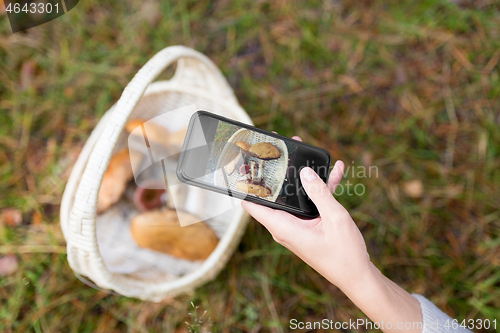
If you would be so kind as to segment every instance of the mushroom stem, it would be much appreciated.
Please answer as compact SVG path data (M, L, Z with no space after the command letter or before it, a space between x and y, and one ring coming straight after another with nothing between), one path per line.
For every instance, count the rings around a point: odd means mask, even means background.
M252 160L251 162L250 160L250 180L252 181L256 181L257 177L256 162Z
M258 183L262 183L263 179L264 171L264 160L259 160L259 163L257 171L257 178L256 180Z

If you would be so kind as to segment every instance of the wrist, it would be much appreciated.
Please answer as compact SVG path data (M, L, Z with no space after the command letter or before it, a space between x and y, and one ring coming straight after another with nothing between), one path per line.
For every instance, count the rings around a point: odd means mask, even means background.
M359 270L356 274L356 276L351 278L345 283L337 286L342 290L344 294L352 300L359 297L363 297L367 295L367 292L371 292L374 290L380 289L383 285L385 280L387 279L372 262L368 260L363 269Z
M391 322L394 328L398 322L404 323L408 322L413 323L418 322L422 322L422 316L419 302L407 292L382 274L375 265L370 262L369 269L366 270L364 274L351 285L342 290L348 298L374 322ZM401 332L410 333L422 332L418 329L407 330L391 329L384 329L383 332Z

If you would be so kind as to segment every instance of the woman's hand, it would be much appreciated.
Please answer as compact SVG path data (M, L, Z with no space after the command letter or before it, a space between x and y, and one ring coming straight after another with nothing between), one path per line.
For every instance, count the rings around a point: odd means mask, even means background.
M363 237L348 212L332 195L343 177L344 163L337 160L326 185L311 168L303 168L300 174L302 185L321 215L314 219L302 219L283 211L270 208L242 200L242 207L258 221L266 227L276 241L290 250L341 290L375 323L386 322L383 332L422 332L422 316L419 302L407 292L386 277L371 263ZM399 323L412 323L412 329L399 328ZM301 141L299 137L292 138ZM391 322L391 328L386 324Z
M342 178L344 165L341 161L337 161L330 175L327 186L310 167L302 169L300 175L302 184L306 192L319 210L320 216L314 219L303 219L282 211L245 201L242 202L243 208L268 229L276 241L290 250L335 285L343 290L353 285L353 282L363 276L370 268L370 261L364 240L358 228L347 211L332 195Z

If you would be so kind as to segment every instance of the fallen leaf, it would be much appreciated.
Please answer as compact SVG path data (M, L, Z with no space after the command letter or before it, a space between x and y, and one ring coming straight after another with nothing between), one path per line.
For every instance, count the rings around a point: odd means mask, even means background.
M368 167L372 166L373 160L373 156L371 152L367 151L366 151L362 153L362 161L365 167Z
M355 93L359 93L363 91L363 87L352 77L347 75L340 75L338 79L339 81L340 82L346 85Z
M414 198L419 197L423 194L423 186L421 181L417 179L403 183L403 191L409 196Z
M11 208L5 208L7 209L3 209L0 215L0 221L11 227L14 227L22 223L22 215L20 210L19 209Z
M14 255L9 255L11 254L0 257L0 276L5 276L10 275L16 272L19 266L17 257Z
M69 98L70 98L74 95L75 89L72 87L69 86L67 87L63 90L64 95Z
M20 73L20 82L19 84L21 91L27 90L28 89L32 86L33 78L35 70L35 63L30 60L26 60L22 65Z
M155 27L161 19L161 17L162 17L160 8L159 3L158 3L154 1L147 1L142 3L141 9L139 14L140 18L146 20L149 24L150 26Z
M37 211L35 211L32 216L32 224L35 225L41 225L42 223L42 218L41 214Z

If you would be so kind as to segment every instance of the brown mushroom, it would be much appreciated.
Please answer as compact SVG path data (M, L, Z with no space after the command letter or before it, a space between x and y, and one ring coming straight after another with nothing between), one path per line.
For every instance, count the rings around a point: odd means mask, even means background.
M250 180L241 180L236 183L237 188L241 191L245 193L248 193L256 195L260 197L267 197L271 195L271 191L268 187L261 183L254 182Z
M257 143L250 147L249 152L255 156L261 159L268 160L280 158L281 154L278 148L272 144L267 142L263 142L261 143Z
M239 141L235 143L237 147L238 146L241 149L245 151L249 151L249 150L251 147L252 146L248 143L243 141Z
M218 242L218 238L212 229L204 222L199 222L197 217L186 212L165 209L158 211L150 211L137 215L132 221L130 226L132 235L137 244L142 247L172 255L183 259L192 260L203 260L207 258L217 246ZM181 227L179 218L188 223L195 223L187 226Z
M249 173L250 171L250 166L248 164L245 164L241 165L239 169L239 173L242 175L245 175Z
M129 134L135 135L144 136L143 130L145 131L148 142L158 144L169 148L170 132L164 127L154 122L149 122L143 119L135 119L127 122L125 128ZM137 128L142 125L144 126L142 131L133 131Z
M104 174L98 196L97 209L97 213L101 213L119 200L126 188L126 184L133 178L133 173L128 149L124 149L112 156L107 169Z
M144 182L137 186L134 193L133 200L136 207L139 211L146 211L160 208L166 204L167 198L166 190L163 188L161 188L163 184L153 180L149 180Z
M235 143L237 147L239 147L242 153L246 154L246 155L255 157L255 155L249 151L252 145L246 142L242 141L239 141Z

